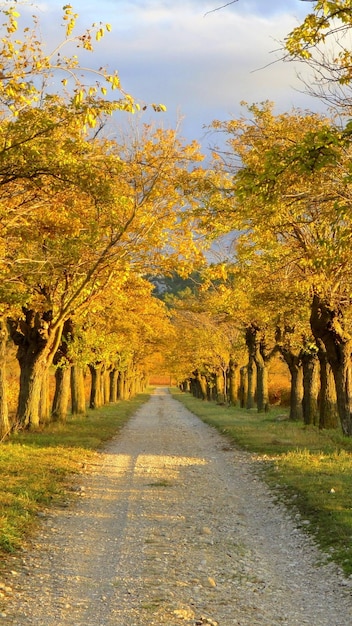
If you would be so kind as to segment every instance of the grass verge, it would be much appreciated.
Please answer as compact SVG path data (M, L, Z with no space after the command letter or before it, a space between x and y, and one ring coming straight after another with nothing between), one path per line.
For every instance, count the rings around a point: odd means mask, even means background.
M253 410L249 411L235 407L225 407L195 399L189 394L184 394L176 389L172 389L173 396L208 424L215 427L232 442L253 453L258 462L258 470L277 496L281 500L298 515L298 524L311 533L328 558L340 566L346 575L352 575L352 439L345 437L339 431L319 431L316 427L306 426L299 422L290 422L282 408L276 408L267 414L259 414Z
M30 536L38 521L38 512L44 508L63 499L67 498L68 490L73 475L83 471L85 464L95 460L99 448L116 434L132 414L149 398L149 394L141 394L134 399L107 406L94 410L88 410L87 416L68 420L65 424L58 423L47 426L43 432L30 433L26 432L15 434L0 446L0 555L4 556L19 549Z

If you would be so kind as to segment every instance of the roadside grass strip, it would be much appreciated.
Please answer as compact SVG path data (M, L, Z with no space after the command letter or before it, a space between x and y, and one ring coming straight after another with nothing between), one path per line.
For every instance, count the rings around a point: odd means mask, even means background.
M287 413L282 407L276 407L267 414L235 407L226 407L199 400L188 394L184 394L176 389L172 389L173 397L208 424L218 429L232 443L252 453L261 476L270 486L276 498L287 505L295 517L298 525L311 533L326 556L326 561L331 560L340 566L346 575L352 575L352 439L344 436L338 430L329 430L321 431L316 427L288 420Z

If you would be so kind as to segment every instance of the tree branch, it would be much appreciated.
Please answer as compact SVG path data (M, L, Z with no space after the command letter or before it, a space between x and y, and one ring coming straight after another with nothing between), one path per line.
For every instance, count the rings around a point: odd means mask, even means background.
M233 0L222 6L216 8L205 13L204 16L204 17L211 13L215 12L233 4L239 0Z

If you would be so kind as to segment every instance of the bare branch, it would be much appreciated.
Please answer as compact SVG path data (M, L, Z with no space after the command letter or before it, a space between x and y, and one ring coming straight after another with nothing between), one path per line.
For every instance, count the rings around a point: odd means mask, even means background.
M204 17L211 13L212 13L227 7L233 4L239 0L233 0L222 6L216 8L205 13L204 16Z

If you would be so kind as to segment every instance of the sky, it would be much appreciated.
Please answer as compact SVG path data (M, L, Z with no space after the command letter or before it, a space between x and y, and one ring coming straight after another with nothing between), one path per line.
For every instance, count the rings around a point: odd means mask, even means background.
M153 117L160 125L173 128L180 123L180 134L187 140L199 140L204 148L211 142L206 129L214 119L224 120L241 115L241 101L251 102L274 101L277 112L288 111L293 107L322 110L322 103L302 93L305 87L296 75L304 68L280 61L280 43L293 28L300 23L313 4L299 0L240 0L227 6L224 0L72 0L73 9L78 13L80 28L88 27L94 22L109 22L113 31L96 43L94 55L86 60L93 67L108 66L110 71L117 69L124 89L143 102L163 103L167 108L166 113L152 114L149 109L141 118L148 123ZM47 2L39 2L34 10L39 16L43 38L51 43L57 39L64 0L51 0Z

